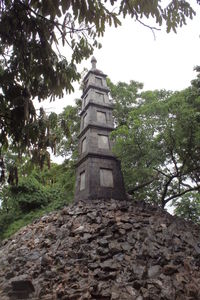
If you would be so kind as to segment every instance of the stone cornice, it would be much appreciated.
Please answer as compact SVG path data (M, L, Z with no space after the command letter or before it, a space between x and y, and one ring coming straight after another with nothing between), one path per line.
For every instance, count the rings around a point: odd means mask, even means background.
M114 105L111 103L106 103L100 104L96 102L92 101L94 100L89 100L89 101L85 107L80 113L80 116L82 116L86 111L90 105L93 106L100 108L109 109L109 110L113 110Z
M91 73L92 74L99 76L104 77L104 78L108 76L99 70L97 69L95 70L89 70L89 71L85 76L83 80L83 81L87 80L87 79Z
M81 98L85 98L84 97L90 89L94 89L98 91L107 93L111 90L107 87L101 87L93 84L89 84L88 86L84 91L81 97Z
M108 159L110 160L111 159L119 162L119 159L111 153L112 154L105 154L92 152L88 152L75 163L75 167L77 167L89 158L93 158Z
M93 128L102 130L113 131L114 129L114 127L110 126L110 127L102 125L96 124L98 123L94 124L90 123L88 124L87 125L80 133L79 132L78 138L81 138L85 133L88 129Z

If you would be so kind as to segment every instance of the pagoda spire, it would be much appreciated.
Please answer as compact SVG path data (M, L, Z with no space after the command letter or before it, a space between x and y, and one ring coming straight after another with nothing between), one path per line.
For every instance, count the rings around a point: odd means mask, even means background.
M93 56L91 60L92 66L92 70L95 70L96 69L96 65L97 61L95 57Z

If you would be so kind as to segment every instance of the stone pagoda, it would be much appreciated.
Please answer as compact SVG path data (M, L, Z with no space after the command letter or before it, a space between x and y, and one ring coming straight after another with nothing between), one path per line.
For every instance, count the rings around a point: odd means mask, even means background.
M76 177L75 201L83 200L106 199L114 199L125 200L125 192L122 174L120 166L120 161L116 158L112 152L112 142L109 137L110 132L114 129L114 123L112 114L113 105L108 95L109 91L106 81L106 75L101 71L96 68L96 59L93 57L91 61L92 67L83 80L84 88L82 98L82 110L80 114L81 120L81 125L79 137L79 144L78 148L79 154L79 159L76 166L77 170Z

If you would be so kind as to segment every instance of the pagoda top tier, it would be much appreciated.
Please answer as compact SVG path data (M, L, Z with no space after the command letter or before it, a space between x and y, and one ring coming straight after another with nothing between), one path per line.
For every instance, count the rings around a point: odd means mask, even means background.
M107 75L105 74L100 70L96 68L97 61L95 57L93 56L91 60L92 67L88 72L84 78L83 81L84 82L86 81L88 77L91 73L102 77L107 77Z
M109 90L110 91L107 85L106 80L107 75L105 75L102 71L97 69L96 67L97 61L95 57L92 57L91 61L92 67L88 72L84 78L83 81L84 86L83 87L83 93L81 97L82 98L84 98L90 89L91 90L95 90L98 92L108 94Z
M96 65L97 61L95 57L93 56L91 60L92 66L92 70L96 70Z

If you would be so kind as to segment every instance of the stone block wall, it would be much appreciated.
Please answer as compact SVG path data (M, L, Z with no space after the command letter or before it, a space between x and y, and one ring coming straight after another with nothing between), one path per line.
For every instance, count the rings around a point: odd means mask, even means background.
M89 157L77 167L77 171L76 192L75 197L76 201L83 200L103 199L107 199L112 198L122 200L124 199L125 192L124 188L123 179L120 167L120 162L115 158L107 158L103 156L101 157ZM112 172L113 178L113 187L109 187L101 186L100 175L100 169L108 170ZM85 189L81 190L80 191L81 175L85 171ZM111 179L109 178L105 179L105 181Z

